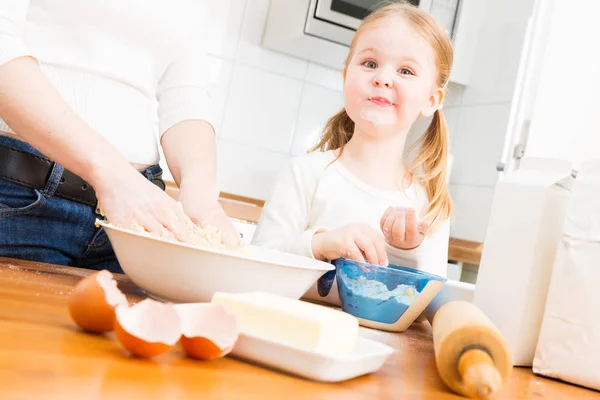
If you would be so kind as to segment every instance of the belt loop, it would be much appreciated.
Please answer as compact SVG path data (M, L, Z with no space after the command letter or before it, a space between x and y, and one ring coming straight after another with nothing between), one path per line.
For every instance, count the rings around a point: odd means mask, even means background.
M148 180L151 181L153 180L153 175L151 169L151 167L144 169L143 173Z
M58 186L61 182L64 169L62 166L56 163L54 163L50 174L48 178L43 192L46 197L52 197L54 194Z
M152 183L159 187L163 192L166 188L166 186L162 178L162 172L154 173L153 172L154 168L153 167L149 167L143 171L143 173L148 180Z

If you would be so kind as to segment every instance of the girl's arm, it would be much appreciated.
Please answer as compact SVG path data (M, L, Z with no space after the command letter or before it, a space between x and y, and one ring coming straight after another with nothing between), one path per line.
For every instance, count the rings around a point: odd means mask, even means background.
M319 226L311 226L310 220L312 204L322 171L328 166L329 160L324 157L319 158L314 157L295 158L280 174L275 183L272 194L263 209L252 243L324 261L344 257L360 261L367 261L375 264L388 265L384 239L376 230L364 224L352 224L329 230Z
M312 199L318 183L318 177L309 166L303 166L299 159L293 159L288 166L281 171L274 184L270 197L264 207L253 238L252 243L258 245L313 258L312 245L312 237L319 228L315 227L309 228L309 218Z
M252 243L324 261L344 257L360 261L368 261L374 264L387 265L384 239L374 229L364 224L351 224L330 231L318 226L311 226L310 221L312 203L320 174L327 161L322 166L318 163L311 164L308 158L294 159L291 164L281 172L274 186L272 194L263 209Z

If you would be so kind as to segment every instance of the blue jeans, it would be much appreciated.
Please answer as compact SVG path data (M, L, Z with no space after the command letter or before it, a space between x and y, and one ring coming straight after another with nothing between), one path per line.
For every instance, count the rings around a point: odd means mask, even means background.
M68 266L73 266L96 270L106 269L112 272L123 273L106 234L102 228L96 228L94 222L98 216L93 207L53 195L65 169L61 166L55 163L43 190L33 189L5 179L0 178L0 256ZM0 143L41 156L41 154L31 146L21 141L0 135ZM149 180L162 178L162 169L156 164L140 172Z

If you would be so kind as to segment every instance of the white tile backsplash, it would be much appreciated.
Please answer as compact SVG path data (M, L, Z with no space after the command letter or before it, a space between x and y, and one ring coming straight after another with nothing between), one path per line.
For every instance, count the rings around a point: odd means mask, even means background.
M236 60L240 63L252 66L272 72L298 79L303 79L307 70L308 61L264 48L261 44L269 8L269 0L247 0L246 8L242 25L240 39L236 56Z
M247 66L237 65L234 71L224 118L222 137L229 140L249 144L282 153L288 153L292 139L302 93L302 82L300 81Z
M456 133L458 129L458 123L460 115L461 109L460 107L444 107L443 111L446 119L451 146L450 150L452 153L453 149L452 146L454 142L456 137Z
M343 90L343 75L342 71L333 69L311 62L309 62L305 78L305 81L337 91L342 92Z
M289 161L289 155L275 152L250 145L220 139L218 143L217 149L218 170L217 174L218 184L221 191L261 199L267 199L278 173Z
M234 60L238 45L238 40L240 35L246 0L225 0L213 1L205 0L206 14L205 23L207 24L206 31L208 33L207 42L207 53L229 60Z
M450 193L456 207L456 212L455 219L451 227L451 236L462 239L483 242L485 238L486 231L491 209L491 205L495 187L462 185L454 185L450 184Z
M297 123L290 153L293 155L305 154L307 150L315 145L319 138L322 130L329 118L342 109L343 105L343 97L342 93L311 84L305 83L304 85Z
M466 107L461 108L455 135L452 142L452 152L455 158L451 183L458 184L484 186L494 186L498 178L496 167L497 162L501 160L510 110L510 103Z
M465 86L457 84L451 82L447 85L446 92L443 106L444 108L451 107L460 107L462 103L462 99L465 88Z

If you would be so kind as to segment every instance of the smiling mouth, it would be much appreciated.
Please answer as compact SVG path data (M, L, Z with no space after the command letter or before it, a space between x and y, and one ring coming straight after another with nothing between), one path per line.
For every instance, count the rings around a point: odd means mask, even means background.
M383 97L374 96L376 97L371 97L370 96L369 101L379 106L386 107L393 106L394 104L387 99Z

